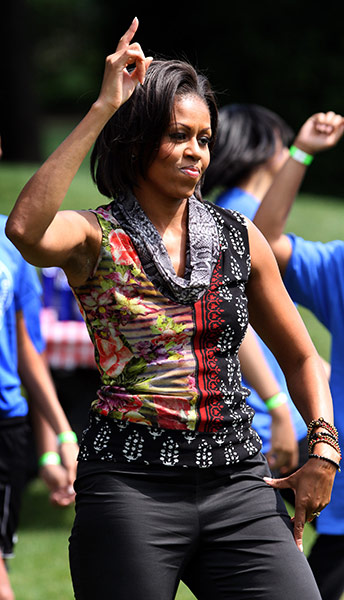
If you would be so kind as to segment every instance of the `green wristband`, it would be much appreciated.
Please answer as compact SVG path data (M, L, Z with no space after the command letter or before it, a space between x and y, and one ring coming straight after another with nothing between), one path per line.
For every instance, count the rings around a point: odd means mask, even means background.
M57 465L61 464L61 459L58 453L53 451L49 451L42 454L39 459L38 462L39 467L42 467L48 465Z
M315 157L311 155L296 147L296 146L292 145L289 150L289 153L292 158L298 162L307 166L309 166L312 162L314 158Z
M57 435L57 439L59 444L66 443L78 443L77 437L74 431L71 430L69 431L62 432Z
M268 411L270 411L286 403L287 402L287 398L284 392L279 392L265 401L265 404Z

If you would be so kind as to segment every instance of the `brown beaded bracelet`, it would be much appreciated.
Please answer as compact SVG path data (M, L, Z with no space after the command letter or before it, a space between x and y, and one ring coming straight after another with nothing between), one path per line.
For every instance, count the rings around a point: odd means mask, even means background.
M314 434L310 439L308 445L308 449L309 453L313 452L314 447L317 443L321 442L329 445L337 451L339 455L339 460L341 460L341 451L338 442L331 436L325 434L317 433L319 434Z
M307 430L307 437L308 441L315 428L320 427L321 427L325 429L338 441L338 432L335 426L327 422L323 417L319 417L318 419L313 419L309 424Z
M327 457L326 457L316 454L311 453L310 455L309 453L309 458L315 458L320 459L331 464L335 466L338 472L342 472L341 471L340 465L333 460Z

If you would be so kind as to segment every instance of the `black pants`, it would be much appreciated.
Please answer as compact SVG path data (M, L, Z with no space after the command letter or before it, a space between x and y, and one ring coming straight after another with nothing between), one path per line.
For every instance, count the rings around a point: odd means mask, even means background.
M27 477L27 464L29 429L26 417L19 417L2 420L0 420L0 554L5 558L9 558L13 556L15 536L18 524L22 495L25 485Z
M259 455L235 468L204 469L170 468L129 468L116 472L104 464L81 463L76 484L76 517L70 541L70 562L76 600L173 600L181 578L199 600L258 600L320 600L320 596L305 556L297 549L292 534L290 521L281 497L261 479L269 473L265 459Z

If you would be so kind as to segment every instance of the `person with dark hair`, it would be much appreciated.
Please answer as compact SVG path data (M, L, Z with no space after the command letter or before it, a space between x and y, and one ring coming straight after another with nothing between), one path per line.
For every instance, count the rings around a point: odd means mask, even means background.
M208 165L217 127L217 107L208 81L184 61L152 61L132 39L139 25L136 18L106 63L100 95L81 122L24 187L8 220L7 234L28 260L41 266L63 267L89 329L102 381L81 443L76 484L76 516L70 540L70 558L75 597L79 600L102 598L168 600L173 598L182 578L198 598L280 599L282 590L285 599L321 600L313 576L301 551L304 524L327 505L340 458L327 379L310 338L284 288L268 244L250 221L200 200L199 185ZM247 390L241 384L238 350L247 328L248 312L253 325L277 355L285 371L293 398L309 427L309 438L321 459L314 457L287 481L296 493L295 519L292 523L272 482L258 434L251 428L252 410L246 403ZM85 212L58 210L76 172L93 143L92 170L99 189L111 199L106 205Z
M253 174L257 173L254 194L258 201L285 159L286 154L285 150L291 142L294 136L293 130L289 126L279 115L264 107L254 104L230 104L221 108L219 112L219 124L215 148L212 157L211 163L202 186L203 195L207 195L216 188L220 191L216 202L227 209L228 193L232 199L235 188L242 188L248 180L252 180ZM240 202L245 204L245 198L241 198Z

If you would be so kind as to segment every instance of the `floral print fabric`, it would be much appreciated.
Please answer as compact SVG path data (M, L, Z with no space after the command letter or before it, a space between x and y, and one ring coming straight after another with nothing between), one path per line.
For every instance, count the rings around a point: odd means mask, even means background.
M250 268L246 227L242 217L205 204L217 228L220 247L219 257L208 288L199 300L188 304L178 303L163 295L147 275L130 237L115 218L110 204L95 210L103 233L101 253L95 273L86 284L74 290L95 348L95 356L102 379L102 385L92 405L90 423L84 435L80 453L80 460L102 459L117 462L132 462L208 466L215 464L231 464L256 453L260 448L260 440L250 426L253 414L245 401L248 391L241 386L240 368L237 353L247 327L247 302L244 291Z

